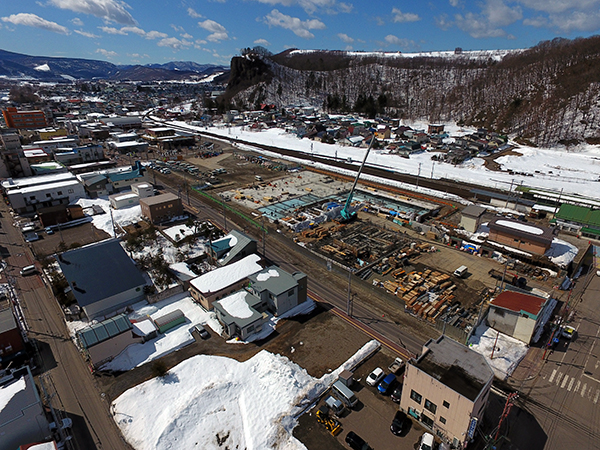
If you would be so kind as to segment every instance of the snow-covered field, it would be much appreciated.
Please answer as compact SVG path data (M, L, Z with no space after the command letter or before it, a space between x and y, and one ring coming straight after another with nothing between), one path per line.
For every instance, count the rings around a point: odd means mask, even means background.
M125 392L112 403L112 410L114 419L128 442L137 450L158 450L178 448L185 449L221 450L225 448L236 449L261 450L271 449L288 450L305 449L304 445L291 435L297 416L327 389L343 369L352 369L381 345L376 341L370 341L351 358L335 370L318 379L311 377L305 370L285 357L262 351L249 360L241 363L226 357L199 355L185 361L171 369L165 377L152 379Z
M482 323L475 331L469 341L469 347L473 350L483 355L491 366L496 376L503 380L510 376L516 368L527 352L529 347L524 343L512 337L499 332ZM492 351L495 345L496 348L492 356Z
M92 199L82 198L75 202L83 208L83 209L90 208L94 205L100 206L105 212L105 214L97 214L92 217L92 222L95 228L102 230L114 237L115 235L113 225L114 222L115 227L129 225L138 222L141 218L141 209L140 204L116 210L112 210L112 219L111 216L111 209L109 199L100 197L101 198Z
M574 149L559 148L547 149L519 146L515 150L523 156L513 155L500 157L496 160L502 167L503 171L492 171L485 168L482 159L477 157L456 165L432 161L431 156L438 154L425 152L412 155L408 159L393 155L384 150L376 150L371 152L368 159L368 164L428 178L446 178L491 187L508 189L520 185L557 190L566 193L583 195L599 199L600 193L597 182L600 171L600 146L582 145ZM220 135L225 139L238 138L246 141L268 145L345 160L352 158L355 164L359 164L364 154L365 149L323 143L299 138L278 128L273 128L258 132L239 127L195 127L175 120L172 124L200 131L206 131ZM446 130L452 137L474 132L475 130L458 127L454 124L446 124ZM408 122L404 124L419 129L427 129L427 122ZM513 172L527 173L529 175L519 175ZM411 185L402 186L411 190Z

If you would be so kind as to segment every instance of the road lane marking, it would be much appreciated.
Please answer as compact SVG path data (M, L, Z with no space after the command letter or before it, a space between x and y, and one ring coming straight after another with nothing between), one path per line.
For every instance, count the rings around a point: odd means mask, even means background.
M580 379L579 381L578 379L575 389L574 393L575 392L576 394L579 390L581 383Z
M549 381L551 384L556 374L557 370L558 369L554 369L549 379Z
M559 372L557 377L556 378L556 382L557 386L559 385L562 377L563 377L563 373L561 372Z
M584 383L583 388L582 386L581 394L579 394L583 397L584 397L586 389L587 389L587 383Z
M566 385L569 378L566 374L563 379L563 381L560 387L562 388L560 389L564 389Z
M567 389L570 392L572 390L575 380L574 376L572 379L571 377L571 380Z
M596 404L598 401L600 394L600 390L597 390L596 393L594 400L594 404Z

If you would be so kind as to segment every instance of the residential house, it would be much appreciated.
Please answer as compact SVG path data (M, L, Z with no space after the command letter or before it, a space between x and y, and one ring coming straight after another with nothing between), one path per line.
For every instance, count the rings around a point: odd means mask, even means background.
M46 417L44 405L39 394L32 373L27 365L8 374L0 380L0 396L3 406L0 410L0 444L3 449L15 449L22 445L52 439L49 423Z
M243 289L224 297L220 300L213 302L213 307L216 314L217 318L223 326L225 335L229 337L237 337L243 340L247 339L250 335L261 331L263 324L267 321L268 317L264 312L264 303L261 298Z
M17 321L12 310L10 301L5 299L0 301L0 367L6 367L10 360L16 355L24 349L24 342L22 333Z
M211 263L216 265L223 266L230 264L257 252L257 241L242 233L236 230L232 230L229 234L221 238L211 242L208 249L208 253Z
M484 356L443 335L435 340L431 339L424 344L421 355L408 361L406 366L400 404L400 409L419 421L422 425L455 448L464 448L472 438L478 424L483 418L494 376L493 371Z
M557 303L555 299L551 298L545 298L509 290L505 290L490 302L489 311L488 310L487 322L491 327L500 332L513 337L527 344L536 343L540 337L545 325L551 316Z
M199 303L207 310L213 310L213 302L230 294L240 289L248 283L248 277L262 270L261 257L255 254L251 254L238 261L203 274L196 278L190 280L190 292L195 301Z
M169 193L159 195L140 199L140 203L142 216L147 218L152 223L161 223L183 215L184 214L183 205L180 198L174 194Z
M307 275L301 272L294 272L292 275L276 266L271 266L255 274L249 276L250 283L248 290L260 299L273 314L277 316L284 314L291 309L307 300Z
M118 355L129 345L143 342L143 338L135 334L133 325L129 320L126 314L120 314L111 318L95 323L76 332L76 337L79 345L88 361L93 369L98 368Z
M142 273L127 254L117 239L108 239L61 253L56 258L77 302L89 319L111 315L145 298L144 288L147 283Z

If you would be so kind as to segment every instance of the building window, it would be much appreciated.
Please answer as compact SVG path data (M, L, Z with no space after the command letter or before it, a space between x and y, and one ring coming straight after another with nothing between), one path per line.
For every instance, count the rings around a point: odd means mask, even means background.
M57 194L58 195L63 195L62 191L58 191Z
M450 406L450 405L447 401L443 401L443 406L448 409Z
M419 404L421 404L422 398L422 397L420 394L413 390L411 390L410 398L414 401Z
M423 414L421 416L421 421L426 425L431 428L433 427L433 423L434 423L433 419Z
M425 401L424 408L430 411L434 414L435 414L437 409L437 405L431 402L430 400L426 399Z
M439 420L442 424L446 424L446 420L445 418L440 416Z
M46 197L51 198L51 194L50 193L46 193Z
M294 289L293 289L289 291L288 292L288 297L290 297L294 295Z
M68 189L68 193L70 193L70 194L74 193L74 190L72 189Z

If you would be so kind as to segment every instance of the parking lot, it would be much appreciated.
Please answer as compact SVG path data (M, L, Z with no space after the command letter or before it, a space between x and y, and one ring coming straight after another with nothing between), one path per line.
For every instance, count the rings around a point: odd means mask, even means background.
M369 386L366 382L366 378L371 371L377 367L381 367L387 373L388 366L396 356L383 348L355 370L354 375L355 382L352 389L358 399L358 403L353 410L347 410L339 419L342 431L334 437L316 419L316 412L329 394L328 392L315 407L299 419L299 425L294 431L294 435L310 450L320 450L345 449L349 448L344 440L349 431L353 431L365 440L373 450L385 450L389 449L408 450L414 450L424 430L417 422L413 421L406 434L406 430L402 436L396 436L389 431L391 423L398 408L398 404L393 402L390 397L379 394L376 387Z

